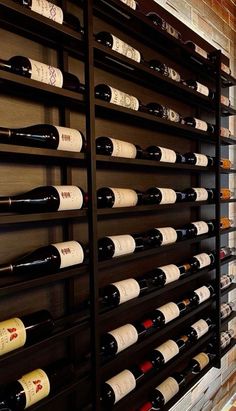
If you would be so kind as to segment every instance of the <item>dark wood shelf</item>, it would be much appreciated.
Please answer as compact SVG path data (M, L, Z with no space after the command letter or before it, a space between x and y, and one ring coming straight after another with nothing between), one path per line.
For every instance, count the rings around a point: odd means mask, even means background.
M231 283L231 285L227 288L221 291L221 297L222 297L226 295L235 289L236 289L236 283Z
M225 174L236 173L236 169L227 169L229 170L221 168L220 171L221 174Z
M222 145L235 145L236 143L236 137L234 136L230 136L232 137L221 137L220 140Z
M8 214L0 215L0 225L22 224L31 223L53 222L65 220L69 219L74 220L82 219L87 217L87 209L83 209L81 210L74 210L62 211L43 213L21 214Z

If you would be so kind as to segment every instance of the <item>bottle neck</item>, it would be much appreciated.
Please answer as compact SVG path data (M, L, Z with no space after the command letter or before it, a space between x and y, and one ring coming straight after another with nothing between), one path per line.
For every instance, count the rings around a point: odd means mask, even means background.
M13 269L12 265L1 265L0 268L0 276L3 275L7 274L12 273Z
M11 71L12 67L7 60L0 59L0 69L7 71Z
M7 139L7 143L9 139L10 141L11 134L11 130L6 128L0 127L0 140L6 141Z
M12 202L10 197L0 197L0 212L6 212L10 211Z

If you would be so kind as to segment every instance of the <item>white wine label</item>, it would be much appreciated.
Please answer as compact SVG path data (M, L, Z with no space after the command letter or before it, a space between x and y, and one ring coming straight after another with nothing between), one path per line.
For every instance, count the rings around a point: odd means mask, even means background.
M12 318L12 319L1 322L0 323L0 356L5 354L9 352L24 346L26 342L26 332L25 327L22 321L18 318Z
M166 30L169 34L177 39L180 37L180 33L173 27L169 24L170 23L165 22L165 28Z
M161 193L162 197L160 203L161 204L168 204L175 203L177 199L177 197L176 193L173 189L159 188L158 189Z
M223 289L228 287L231 283L231 278L227 275L222 275L220 279L220 288Z
M227 333L229 332L222 332L220 338L220 345L222 349L226 347L226 346L230 344L231 338L229 334Z
M211 294L210 295L210 291L207 286L203 286L199 288L195 290L194 289L194 293L199 297L199 304L200 304L209 298L210 298Z
M228 97L221 95L221 103L227 106L230 106L230 101Z
M207 233L208 233L209 229L208 224L204 221L196 221L198 222L194 222L190 223L192 224L196 227L197 231L197 235L201 235Z
M141 60L141 55L139 51L132 47L128 44L124 42L115 36L111 34L113 41L112 49L117 52L137 62L140 62Z
M231 133L229 129L222 127L220 129L220 135L223 137L228 137L226 138L230 137Z
M125 325L120 327L112 331L111 331L107 333L112 335L116 341L117 345L117 354L130 346L134 344L138 341L138 334L136 328L131 324L127 324Z
M163 228L157 228L157 229L162 235L162 241L161 245L165 245L170 244L176 242L177 238L177 234L176 230L171 227L165 227Z
M208 332L209 328L209 326L205 320L201 319L194 324L190 326L196 331L198 339Z
M198 92L206 96L209 96L209 88L198 82L196 82L197 84L197 92Z
M160 392L163 396L165 403L165 404L179 392L179 385L176 380L172 377L168 377L165 381L155 388L155 389Z
M180 315L180 311L178 305L172 302L170 302L158 308L157 310L161 312L164 316L165 320L165 324L171 321L176 318Z
M208 200L208 193L206 189L204 188L193 188L194 192L195 190L196 196L196 201L204 201Z
M206 253L200 253L202 254L195 255L194 258L196 258L198 260L199 264L199 269L203 268L210 265L211 264L211 260L209 255Z
M136 380L133 374L128 370L124 370L115 376L105 382L112 388L115 396L115 404L133 390L135 389L136 385Z
M128 108L133 110L138 111L139 107L139 102L137 98L128 94L125 93L117 89L113 88L109 86L111 91L111 98L110 103Z
M221 319L227 318L231 313L232 310L231 309L230 305L226 303L222 303L220 307Z
M221 70L228 74L232 73L231 72L231 70L229 66L227 66L223 63L221 63Z
M112 284L117 288L119 292L120 298L119 304L125 303L125 302L135 298L139 296L140 292L140 288L139 283L134 279L130 278L125 280L113 283Z
M195 128L199 129L200 130L207 131L208 126L206 122L196 118L194 118L196 123Z
M61 261L60 265L60 269L63 268L83 263L84 259L84 252L82 246L76 241L66 241L68 242L64 242L53 244L52 244L58 251L60 255Z
M209 363L210 360L207 354L202 352L203 353L200 353L194 357L193 356L193 360L196 360L198 362L200 369L201 370L206 367Z
M131 8L135 10L136 10L136 1L134 0L119 0Z
M180 120L180 115L178 113L171 109L167 108L167 119L173 122L179 122Z
M163 356L165 364L166 363L171 359L177 355L178 355L179 351L179 348L175 341L171 340L167 340L166 342L162 344L158 347L155 350L160 352Z
M207 59L208 57L208 53L203 49L197 45L195 45L195 52L202 56L203 57Z
M60 69L54 67L31 59L29 59L29 60L31 64L31 79L51 85L57 87L62 88L63 84L63 75Z
M169 67L167 69L168 71L168 75L171 79L175 81L180 82L181 78L179 73L175 70Z
M175 281L179 279L180 277L180 272L179 268L175 265L173 264L171 264L159 267L158 268L164 272L166 277L165 282L165 284L167 284Z
M62 9L54 4L51 3L46 0L31 0L31 7L30 5L31 10L39 14L43 15L43 16L52 20L60 24L64 23L63 22L63 13Z
M56 126L54 127L58 130L59 138L59 143L57 149L60 150L77 152L81 152L82 147L83 143L83 139L82 135L78 130L64 127Z
M132 158L136 158L137 152L137 150L134 144L111 138L110 139L112 142L113 146L113 150L111 156L117 157Z
M159 147L159 148L161 152L161 157L160 161L162 162L166 162L175 163L176 161L177 155L176 157L176 152L170 149L165 148L161 147Z
M112 191L114 195L114 203L112 207L114 208L125 207L129 207L136 206L138 202L138 196L135 190L130 189L114 188L109 187Z
M208 160L207 156L203 154L193 153L195 155L196 161L195 165L198 166L206 167L208 164Z
M25 409L40 401L44 398L48 396L50 392L50 383L47 374L41 369L37 369L27 374L26 374L20 379L18 381L22 387L24 391L26 402Z
M130 235L119 235L117 236L109 236L108 239L109 237L112 241L115 249L113 257L116 257L132 253L135 251L136 245L134 238Z
M60 202L59 206L58 211L67 210L81 209L83 205L83 195L79 187L67 185L68 186L53 186L57 191L59 195Z

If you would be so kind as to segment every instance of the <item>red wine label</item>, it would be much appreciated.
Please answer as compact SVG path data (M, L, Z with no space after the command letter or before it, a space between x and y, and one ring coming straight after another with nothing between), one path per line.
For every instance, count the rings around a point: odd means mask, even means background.
M135 190L130 189L114 188L109 187L112 191L114 195L114 203L112 207L114 208L125 207L129 207L136 206L138 202L138 196Z
M120 298L119 304L125 303L125 302L135 298L139 296L140 292L140 287L138 283L135 279L130 278L125 280L113 283L112 284L117 288L119 292Z
M230 343L232 337L231 336L228 332L222 332L220 336L220 345L222 349L226 348L226 345L227 347Z
M63 75L60 69L54 67L31 59L29 59L29 60L31 64L31 79L34 80L48 84L57 87L62 88L63 84Z
M161 270L165 273L165 284L167 284L175 281L179 279L180 277L180 272L179 268L175 265L173 264L169 264L169 265L158 267Z
M231 277L228 275L222 275L220 279L220 287L222 290L230 286L231 282Z
M111 331L107 333L112 335L116 341L117 345L117 354L122 351L134 344L138 341L138 333L135 327L131 324L127 324L125 325L120 327L112 331Z
M199 297L199 304L200 304L206 300L210 298L211 294L210 295L210 291L207 286L203 286L199 288L195 290L194 289L194 293Z
M198 166L206 167L208 164L208 160L207 156L202 154L194 153L196 160L196 161L195 165Z
M165 324L171 321L176 318L180 315L180 311L178 305L172 302L170 302L158 308L157 310L160 311L163 315L165 319Z
M209 88L198 82L196 82L197 84L197 89L196 91L206 96L209 96Z
M220 136L224 137L228 137L226 138L230 137L231 133L229 129L222 127L220 129Z
M178 113L171 109L167 108L167 119L174 122L179 122L180 120L180 115Z
M207 131L208 126L206 122L196 118L194 118L195 120L195 128L199 129L200 130Z
M136 146L131 143L126 142L119 140L111 138L109 139L112 141L113 149L111 156L117 157L132 158L136 158L137 152Z
M160 161L162 162L166 162L175 163L176 161L176 156L177 158L175 151L174 151L170 149L164 148L159 146L159 148L161 152L161 157Z
M209 363L210 360L208 355L207 354L202 352L203 353L200 353L194 357L193 356L193 360L197 361L197 362L199 365L200 370L201 370L206 367Z
M179 392L179 385L177 381L172 377L168 377L165 381L155 388L155 389L161 393L164 399L164 402L165 404Z
M134 0L119 0L131 8L135 10L136 10L136 1Z
M133 390L135 389L136 385L136 380L133 374L128 370L123 371L112 378L106 381L106 385L107 384L112 388L115 398L115 404Z
M202 254L195 255L194 258L196 258L198 260L199 264L199 269L203 268L211 264L211 260L209 255L206 253L200 253Z
M231 72L231 70L229 66L227 66L223 63L221 63L221 70L228 74L232 73Z
M78 130L64 127L56 126L54 127L58 130L59 138L59 143L57 149L60 150L76 152L81 152L82 147L83 143L83 139L82 135Z
M195 43L195 52L202 56L203 57L207 59L208 57L208 53L203 49L197 45Z
M109 87L111 91L111 98L110 103L128 108L133 110L138 111L139 107L139 102L137 98L128 94L125 93L119 90L109 86Z
M64 23L63 22L63 12L61 8L51 3L46 0L31 0L31 7L30 5L31 10L39 14L43 15L43 16L52 20L60 24Z
M193 188L194 192L195 190L196 196L196 200L194 201L204 201L208 200L208 193L206 189L204 188Z
M169 24L170 23L165 22L165 28L166 30L169 34L177 39L181 38L180 37L180 33L173 27Z
M168 74L168 75L171 79L175 81L180 82L181 78L179 73L175 70L169 67L167 68Z
M81 209L83 204L83 195L79 187L67 185L68 186L53 186L57 191L59 196L60 202L59 206L58 211L68 210Z
M196 227L197 231L197 235L201 235L207 233L208 233L209 229L208 224L204 221L196 221L198 222L194 222L190 223L192 224Z
M76 241L66 241L68 242L64 242L53 244L52 244L58 251L60 255L61 261L60 265L60 269L70 266L71 266L83 263L84 259L84 252L82 246Z
M40 401L44 398L48 396L50 392L50 383L47 374L41 369L38 369L26 374L20 379L18 381L22 387L25 394L26 402L26 404L25 409Z
M158 189L161 193L162 197L160 203L161 204L168 204L175 203L177 198L176 192L172 189L162 188L158 188Z
M230 106L230 101L228 97L221 95L221 103L227 106Z
M112 49L117 52L137 62L140 62L141 60L141 55L139 51L132 47L128 44L124 42L115 36L111 34L113 41Z
M22 321L18 318L12 318L12 319L1 322L0 323L0 355L3 355L14 350L24 346L26 342L26 332L25 327Z
M170 244L176 242L177 238L177 235L176 230L171 227L165 227L163 228L156 228L156 230L157 230L161 233L162 237L162 241L161 245L165 245Z
M165 364L166 363L171 359L177 355L178 355L179 351L179 348L175 341L171 340L167 340L166 342L162 344L158 347L155 350L160 352L163 356Z
M209 327L206 321L202 319L200 319L200 320L194 323L191 327L192 328L196 331L197 337L198 339L208 332L209 328Z
M220 307L221 319L227 318L231 313L232 311L231 306L227 303L222 303Z
M108 236L112 241L114 245L115 250L114 251L113 257L116 257L132 253L135 251L136 245L134 238L130 235L119 235L117 236Z

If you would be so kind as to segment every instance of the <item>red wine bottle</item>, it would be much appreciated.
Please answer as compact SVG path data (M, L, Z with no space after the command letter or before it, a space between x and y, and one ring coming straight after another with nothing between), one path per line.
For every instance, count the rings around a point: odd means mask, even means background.
M158 146L148 146L146 150L149 155L150 159L162 162L174 163L177 162L177 153L173 150L165 148Z
M200 287L192 292L189 296L190 306L193 307L197 306L201 304L210 298L214 295L214 289L212 285L211 284L207 284L205 285Z
M177 199L177 196L175 190L169 188L165 188L153 187L146 191L143 197L143 200L144 204L148 204L152 205L159 204L171 204L176 203Z
M184 196L184 201L206 201L213 200L214 198L214 189L202 188L191 188L184 190L185 198Z
M230 329L224 332L221 332L220 337L220 345L222 350L224 350L231 342L234 337L235 339L235 333L234 329Z
M21 317L13 318L0 322L0 356L15 350L24 346L28 346L33 344L49 336L54 328L54 323L50 313L46 310L42 310Z
M235 301L231 301L233 302L222 303L220 307L220 312L221 320L222 320L230 316L233 311L236 311L236 303Z
M98 240L98 254L99 260L103 260L110 259L116 257L125 255L144 250L144 240L142 234L137 233L135 234L120 235L112 236L107 236L102 238Z
M146 106L146 108L150 114L152 114L163 119L168 120L174 122L181 122L181 116L175 111L174 110L160 104L156 103L148 103Z
M145 235L145 243L148 247L152 248L154 247L158 247L174 243L177 241L177 234L175 229L171 227L163 227L161 228L155 228L151 230L148 231Z
M110 86L106 84L100 84L95 87L95 97L104 101L136 111L141 110L141 112L144 108L144 107L139 100L139 99L122 91Z
M220 286L221 290L227 289L231 285L235 278L235 276L233 275L227 274L223 274L222 276L221 274L220 281Z
M0 265L0 274L3 275L9 274L18 275L41 274L52 273L57 271L63 268L84 263L84 252L82 246L76 241L66 241L68 242L57 243L42 247L39 248L28 254L23 256L10 264Z
M82 133L78 130L65 127L57 126L46 124L40 124L27 127L15 129L11 129L5 128L0 127L0 141L4 143L14 144L26 146L30 146L43 148L47 148L59 150L79 152L84 151L85 147L85 139Z
M163 266L158 267L153 270L149 273L147 277L149 282L154 286L160 288L158 287L163 287L168 284L172 282L176 281L190 270L190 264L186 263L181 265L170 264Z
M150 60L148 64L150 68L158 72L162 75L170 78L175 81L179 82L181 81L181 77L179 73L175 70L173 68L169 67L165 64L157 60Z
M145 15L150 19L151 19L154 24L164 30L168 32L167 33L179 40L181 40L181 34L172 26L159 16L157 13L153 12L149 12Z
M101 136L96 139L96 153L100 155L106 155L115 157L132 158L144 158L144 153L140 146L124 141L116 139L109 137L105 137Z
M123 188L119 188L103 187L97 190L97 204L98 208L110 208L129 207L133 207L142 204L143 195L140 191L131 189Z
M200 353L193 357L190 363L190 367L191 371L193 374L197 374L201 372L215 357L216 355L212 353L203 351L205 352L200 352Z
M192 89L199 93L204 95L208 97L212 100L214 97L214 92L212 91L206 86L202 84L195 80L191 80L191 79L189 80L184 80L183 83Z
M198 254L194 256L188 260L190 267L190 271L193 273L197 272L199 270L204 269L202 268L213 266L215 262L215 252L211 251L212 252L206 252Z
M103 44L105 46L110 48L114 51L125 56L126 57L135 61L139 63L143 61L143 59L141 53L133 47L112 34L108 32L104 31L102 31L95 35L95 40L99 43Z
M163 327L168 323L179 317L186 313L186 312L189 308L190 302L187 298L177 302L169 302L158 308L150 314L149 318L150 318L152 322L154 327L158 329Z
M183 120L185 125L195 128L199 130L206 131L210 133L214 133L214 126L211 124L205 121L198 119L194 117L185 117Z
M200 55L206 59L208 59L209 56L207 52L199 46L197 45L193 42L189 40L184 43L188 46L188 48L192 50L196 53Z
M19 212L24 213L47 212L68 210L81 209L85 204L85 196L83 192L79 187L75 186L71 186L43 186L33 189L28 192L21 194L9 197L0 197L0 212Z
M120 305L124 303L140 296L144 295L148 289L148 281L144 278L139 278L135 279L133 278L129 278L124 280L112 283L103 288L101 292L102 298L103 303L111 307Z
M221 246L220 253L220 259L223 260L229 257L235 253L236 249L235 247L233 247L223 246L222 248Z
M191 152L183 154L185 161L185 163L203 167L209 167L214 165L214 158L206 155L197 153L192 153Z
M183 351L188 346L189 342L189 338L187 335L183 335L183 336L165 341L165 342L153 350L149 356L149 360L150 360L154 368L158 370L161 368L168 362L173 358Z
M183 240L185 240L193 238L197 236L209 233L213 233L215 229L215 222L216 221L213 220L209 221L199 221L193 222L182 227L176 229L178 241Z
M208 317L204 319L203 318L199 320L190 326L188 331L187 332L188 337L190 342L193 343L195 342L204 335L211 329L212 329L214 325L211 318Z

